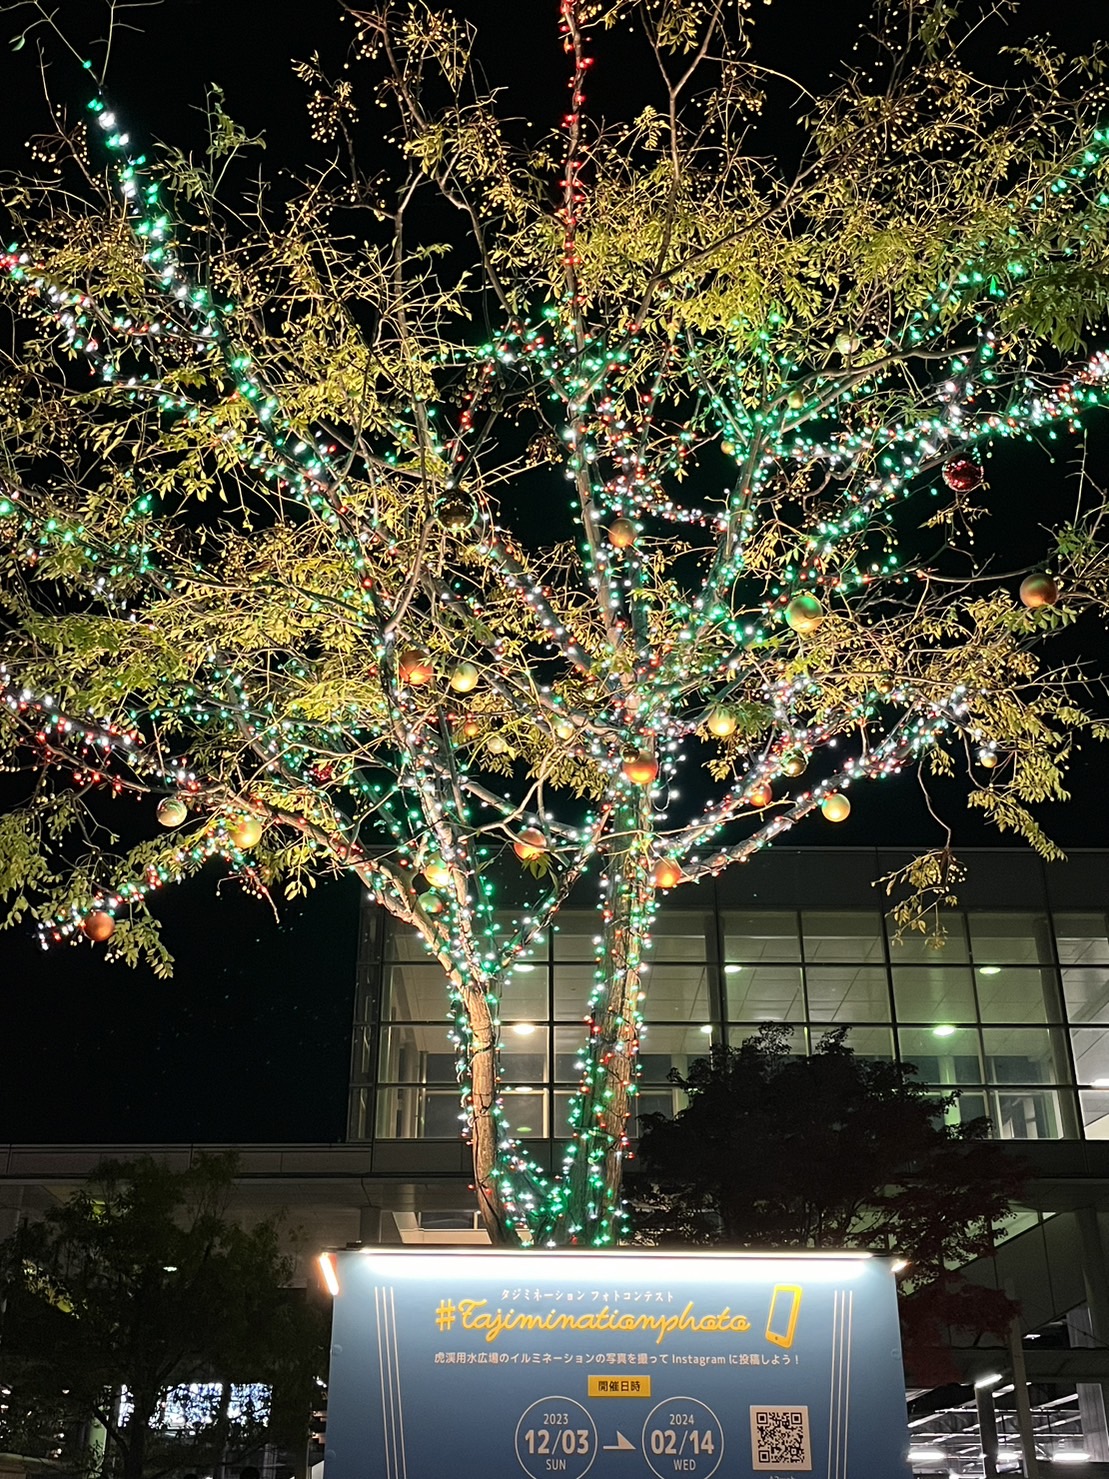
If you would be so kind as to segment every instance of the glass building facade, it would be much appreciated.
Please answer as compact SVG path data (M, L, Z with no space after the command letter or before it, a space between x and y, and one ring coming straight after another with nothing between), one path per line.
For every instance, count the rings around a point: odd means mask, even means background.
M957 910L944 911L942 935L898 934L886 912L890 903L874 881L906 862L908 855L862 850L780 850L766 854L708 884L678 889L663 897L648 959L639 1112L677 1110L682 1099L667 1077L718 1042L738 1043L768 1020L790 1025L793 1051L810 1052L830 1028L849 1027L848 1043L862 1056L915 1063L920 1081L940 1094L959 1089L956 1117L987 1115L997 1136L1016 1140L1109 1139L1109 868L1105 854L1085 854L1048 868L1027 853L968 854L969 876ZM456 1141L461 1126L454 1053L447 1037L444 977L412 932L399 929L370 906L366 915L353 1052L349 1139L381 1143ZM577 1081L584 1009L592 982L597 914L571 906L515 970L502 1002L502 1058L513 1127L539 1153L566 1132L566 1108Z

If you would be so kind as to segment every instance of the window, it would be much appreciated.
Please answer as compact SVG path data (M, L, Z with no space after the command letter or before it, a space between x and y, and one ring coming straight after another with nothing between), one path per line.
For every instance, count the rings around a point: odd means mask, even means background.
M792 911L761 911L743 912L725 911L723 917L724 961L729 962L800 961L800 947L797 929L797 915Z
M1021 1084L1054 1083L1066 1080L1067 1074L1060 1073L1053 1033L1048 1029L1010 1028L987 1028L982 1032L988 1079L995 1084Z
M890 1020L889 985L884 967L868 966L808 966L806 972L808 1010L811 1020L819 1022L881 1022Z
M1046 914L1013 911L1009 912L971 913L968 917L973 958L976 965L1005 964L1053 964L1050 932Z
M1109 1033L1104 1029L1080 1029L1071 1031L1070 1038L1075 1066L1076 1081L1081 1085L1091 1086L1104 1090L1109 1089Z
M1062 969L1063 990L1067 1016L1071 1022L1100 1022L1109 1023L1109 970L1092 966L1080 966Z
M881 915L876 911L823 913L804 911L801 917L805 959L807 963L864 962L884 962Z
M1059 1020L1061 1016L1055 971L1006 966L975 966L975 977L980 1017L985 1022L1032 1023Z
M892 1061L895 1055L892 1029L879 1027L862 1027L852 1026L848 1032L844 1044L853 1050L857 1058ZM814 1050L819 1045L820 1037L814 1030Z
M946 1025L939 1030L926 1028L900 1029L898 1033L899 1050L902 1061L915 1064L921 1083L954 1088L963 1085L982 1084L984 1079L979 1053L977 1028L969 1026L958 1027Z
M1065 912L1053 915L1058 956L1062 966L1109 966L1109 939L1107 935L1107 918L1104 912L1077 913Z
M911 963L946 965L968 961L969 957L964 916L956 911L944 911L940 917L941 933L923 932L907 930L899 935L892 919L887 918L890 958L894 966Z
M805 1014L800 969L794 966L748 965L729 964L724 966L724 982L729 1020L753 1022L801 1020Z
M903 1022L923 1022L941 1025L974 1021L976 1015L972 973L968 967L942 965L894 967L892 974L896 1017Z

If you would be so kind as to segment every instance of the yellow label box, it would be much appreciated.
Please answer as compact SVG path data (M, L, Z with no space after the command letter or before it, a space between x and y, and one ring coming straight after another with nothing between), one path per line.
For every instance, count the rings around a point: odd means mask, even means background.
M591 1375L587 1378L588 1384L588 1394L589 1398L634 1397L651 1397L651 1379L650 1375L632 1376L611 1374L602 1376Z

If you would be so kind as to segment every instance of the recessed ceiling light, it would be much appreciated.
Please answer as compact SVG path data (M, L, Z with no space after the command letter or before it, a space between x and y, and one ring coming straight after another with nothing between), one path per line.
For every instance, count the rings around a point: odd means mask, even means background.
M979 973L984 976L992 976L1000 973L1000 967L995 965L991 965L989 966L983 966L979 968Z
M534 1034L537 1029L535 1024L527 1022L521 1022L512 1025L512 1030L516 1035L527 1036Z
M530 962L520 961L515 963L513 968L516 973L530 973L535 971L536 966Z
M740 973L742 969L742 966L735 964L728 964L724 966L724 971L725 975L734 975Z
M1109 1088L1109 1078L1100 1077L1092 1080L1091 1083L1091 1087L1098 1089L1104 1089Z
M711 1035L714 1030L713 1025L705 1024L700 1027L701 1034Z
M936 1025L932 1030L934 1036L942 1038L950 1037L956 1033L957 1029L954 1025L947 1024Z
M924 1448L914 1449L910 1448L909 1455L910 1464L925 1463L933 1463L943 1460L946 1456L943 1450L936 1448Z
M1086 1451L1062 1449L1055 1452L1052 1459L1056 1463L1069 1463L1080 1464L1089 1462L1089 1455Z

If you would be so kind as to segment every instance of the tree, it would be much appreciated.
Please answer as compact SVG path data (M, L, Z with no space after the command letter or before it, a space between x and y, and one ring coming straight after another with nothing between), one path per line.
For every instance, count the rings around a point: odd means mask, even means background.
M141 152L99 89L83 122L56 106L58 178L26 176L5 190L13 244L1 260L14 329L0 414L5 602L0 745L29 781L0 826L0 886L51 942L91 939L124 960L161 955L150 896L215 861L260 894L354 871L381 906L420 936L446 976L478 1202L495 1242L601 1245L614 1239L645 984L641 965L658 892L738 864L809 819L842 820L855 787L908 770L967 775L970 806L1054 856L1033 808L1060 797L1074 736L1098 734L1073 645L1039 656L1048 639L1104 612L1109 579L1100 495L1084 480L1024 583L975 553L968 531L987 505L982 455L1005 438L1053 439L1105 401L1109 361L1087 343L1106 306L1108 132L1097 125L1099 58L1068 59L1041 42L1010 54L1008 81L982 81L967 56L992 34L951 5L884 2L855 69L797 120L783 163L761 150L756 118L775 76L755 60L751 15L720 0L561 0L557 16L570 79L570 108L556 136L538 141L498 115L472 58L472 27L420 5L351 11L354 61L375 68L393 135L361 120L354 73L303 63L320 164L300 193L248 189L249 140L213 93L206 153ZM552 1179L514 1138L498 1072L499 1017L518 961L577 886L596 889L599 940L581 1077L561 1172ZM584 91L595 51L644 83L622 119L592 119ZM909 901L949 895L953 862L942 847L908 871ZM109 796L146 804L144 839L124 846Z
M226 1216L235 1159L200 1157L188 1171L174 1172L150 1158L101 1164L84 1187L0 1244L0 1278L6 1301L0 1340L0 1378L9 1391L0 1415L0 1443L10 1451L64 1457L77 1466L139 1479L174 1469L217 1464L228 1447L243 1452L268 1440L305 1445L315 1379L327 1364L323 1316L286 1287L294 1269L274 1219L245 1230ZM250 1395L251 1386L272 1388L268 1402ZM90 1426L104 1433L103 1445L89 1441ZM166 1405L176 1409L167 1428Z
M846 1042L847 1028L828 1029L808 1058L791 1053L792 1027L768 1023L737 1049L721 1046L670 1078L688 1097L688 1104L671 1118L659 1113L643 1116L634 1199L637 1236L647 1243L777 1249L794 1247L871 1250L897 1254L909 1263L900 1288L909 1369L931 1384L952 1379L954 1372L934 1366L943 1327L958 1326L976 1332L1005 1331L1016 1307L1000 1292L971 1284L958 1269L993 1250L995 1229L1006 1221L1026 1179L1021 1163L994 1140L984 1117L954 1125L945 1116L959 1094L935 1095L916 1082L912 1066L859 1058Z

